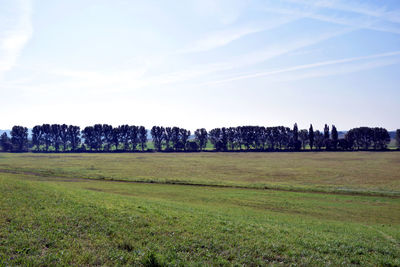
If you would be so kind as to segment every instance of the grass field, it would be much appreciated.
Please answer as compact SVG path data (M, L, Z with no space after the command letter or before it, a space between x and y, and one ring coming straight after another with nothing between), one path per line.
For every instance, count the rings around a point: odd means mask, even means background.
M189 184L208 185L220 185L253 188L269 188L302 191L321 191L325 192L366 193L389 195L400 195L400 152L388 152L384 153L372 152L322 152L292 153L287 153L150 153L88 154L0 154L0 172L8 172L22 174L31 174L40 177L85 178L97 179Z
M400 266L400 152L354 152L350 153L240 153L142 154L0 154L0 265L145 265L264 265L268 264L301 265L325 265ZM145 181L154 183L129 183L120 181ZM266 187L280 190L259 190Z

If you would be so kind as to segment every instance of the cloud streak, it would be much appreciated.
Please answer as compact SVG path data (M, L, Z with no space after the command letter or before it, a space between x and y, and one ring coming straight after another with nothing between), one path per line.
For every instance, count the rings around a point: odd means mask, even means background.
M340 2L321 2L319 1L307 2L299 0L286 0L287 2L299 4L296 6L292 6L290 9L286 7L272 6L264 7L262 10L283 15L287 15L300 16L326 22L342 25L391 33L400 34L400 26L395 24L400 23L400 11L393 11L389 12L382 8L375 8L363 6L353 6L349 4L348 6ZM329 9L355 13L357 16L346 16L342 14L339 17L336 13L322 12L320 11Z
M207 83L208 85L212 84L216 84L236 81L245 79L265 77L283 73L305 70L333 65L341 64L350 63L358 61L375 59L387 57L398 56L400 55L400 51L394 51L392 52L384 53L366 56L347 58L343 59L326 61L308 64L301 65L270 71L260 72L251 74L241 75L236 76L231 78L220 80ZM380 65L372 64L371 67L378 66L382 66ZM346 70L350 72L352 70ZM398 60L394 63L399 62ZM344 73L343 71L339 73Z
M13 14L6 14L6 23L2 25L4 35L0 36L0 79L4 72L11 70L17 63L17 60L22 50L30 39L33 33L33 29L31 20L32 14L32 3L28 0L20 0L16 2L17 15Z

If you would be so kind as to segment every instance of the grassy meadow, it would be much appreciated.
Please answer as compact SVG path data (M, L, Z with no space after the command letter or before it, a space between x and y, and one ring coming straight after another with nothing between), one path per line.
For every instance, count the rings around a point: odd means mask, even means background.
M0 154L0 173L32 174L40 178L80 178L165 183L212 185L252 188L267 188L300 191L313 191L392 195L400 195L400 152L318 152L294 153L290 152L268 153L149 153L81 154Z
M400 152L354 152L350 153L320 152L316 153L186 153L100 154L0 154L0 265L91 265L190 266L215 265L229 266L284 265L331 265L400 266Z

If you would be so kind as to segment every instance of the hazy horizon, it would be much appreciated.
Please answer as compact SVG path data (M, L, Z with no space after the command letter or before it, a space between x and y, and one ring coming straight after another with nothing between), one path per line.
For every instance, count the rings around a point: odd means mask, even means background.
M384 127L391 131L400 128L397 116L400 110L400 1L310 1L298 0L274 1L145 1L100 1L0 0L0 129L9 129L14 125L22 125L29 128L42 123L63 123L85 126L97 123L143 125L148 128L154 125L183 127L189 129L245 125L275 126L280 125L291 127L296 121L300 129L308 128L311 122L315 129L323 129L323 124L334 125L341 131L360 126Z

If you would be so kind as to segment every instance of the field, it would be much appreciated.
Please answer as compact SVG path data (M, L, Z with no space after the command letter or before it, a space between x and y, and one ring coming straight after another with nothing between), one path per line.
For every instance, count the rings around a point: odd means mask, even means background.
M400 266L400 152L308 152L304 153L158 153L116 154L0 154L0 265L142 265L147 266L166 265L264 265L268 264L299 265L325 265Z

